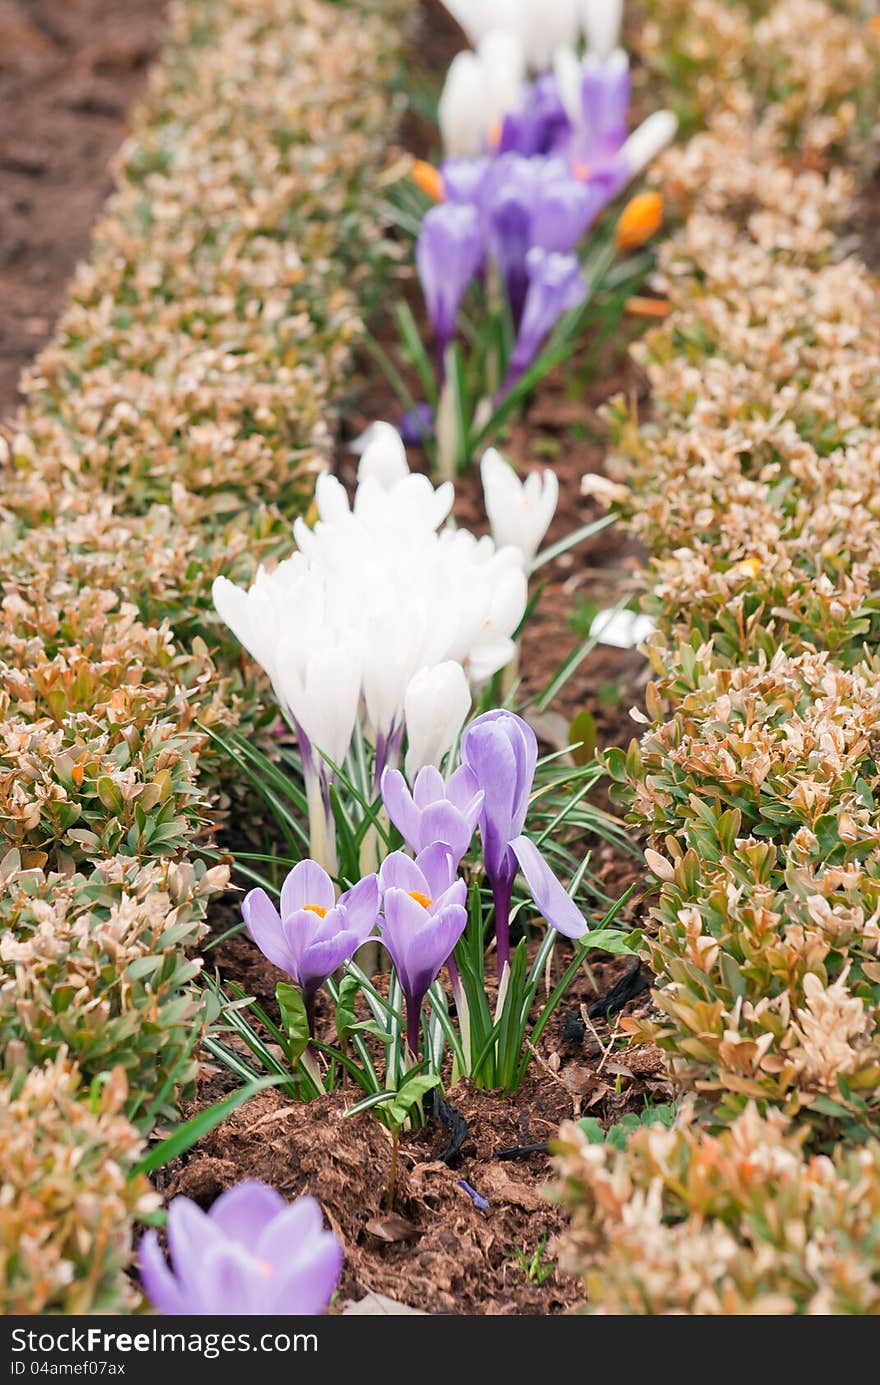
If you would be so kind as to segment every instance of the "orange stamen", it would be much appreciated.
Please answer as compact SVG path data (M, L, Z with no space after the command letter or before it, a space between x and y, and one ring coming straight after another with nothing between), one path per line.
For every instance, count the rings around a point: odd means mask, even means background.
M328 911L327 908L311 903L304 906L303 907L305 911L310 911L316 913L322 920L326 915Z
M416 902L426 909L433 903L432 899L423 893L416 891L410 891L409 894Z

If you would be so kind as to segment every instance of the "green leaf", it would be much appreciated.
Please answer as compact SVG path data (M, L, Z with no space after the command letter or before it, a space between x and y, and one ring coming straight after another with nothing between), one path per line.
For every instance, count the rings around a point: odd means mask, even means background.
M310 1037L307 1013L302 995L297 988L287 983L279 982L276 988L276 997L281 1013L283 1026L288 1038L289 1046L289 1059L291 1064L295 1064L307 1047Z
M232 1112L258 1092L279 1083L282 1079L276 1076L257 1078L244 1087L226 1097L182 1123L167 1137L152 1147L131 1172L130 1177L150 1174L184 1152L219 1125Z
M406 1119L411 1108L429 1092L439 1086L441 1080L438 1074L421 1073L406 1079L394 1097L388 1108L388 1115L392 1125L401 1126Z
M569 728L569 743L573 748L572 757L578 766L585 766L594 758L598 740L598 732L595 718L589 710L583 708L573 719Z
M355 1000L361 989L360 981L352 974L346 974L340 982L335 1014L335 1028L339 1043L344 1046L352 1033L357 1022L357 1017L355 1009Z

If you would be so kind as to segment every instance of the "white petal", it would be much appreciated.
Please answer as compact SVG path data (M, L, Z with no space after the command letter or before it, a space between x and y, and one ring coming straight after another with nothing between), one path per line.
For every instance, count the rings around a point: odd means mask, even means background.
M463 669L459 663L447 661L432 668L422 670L413 677L406 692L405 707L408 747L405 764L407 775L411 782L423 766L430 764L438 767L458 735L471 707L471 694Z
M359 483L370 477L377 481L384 489L389 490L399 481L410 473L405 448L399 432L391 425L377 420L362 436L364 442L357 474Z

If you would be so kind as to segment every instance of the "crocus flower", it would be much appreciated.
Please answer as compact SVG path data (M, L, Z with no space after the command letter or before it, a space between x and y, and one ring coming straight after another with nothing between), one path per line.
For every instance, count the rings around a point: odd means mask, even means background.
M496 449L489 449L481 460L481 474L486 507L494 539L499 546L512 545L522 553L527 567L531 566L556 511L559 491L558 477L552 470L531 473L522 482L513 468Z
M138 1257L142 1285L153 1306L164 1316L233 1316L248 1315L309 1316L324 1314L332 1298L342 1269L343 1253L338 1237L324 1228L320 1204L308 1195L288 1204L279 1193L260 1181L246 1181L223 1193L206 1213L187 1197L176 1197L168 1208L167 1235L171 1265L166 1262L155 1231L149 1229L141 1240Z
M569 142L571 134L571 123L560 93L556 77L546 72L526 89L518 107L507 114L503 120L497 153L515 152L528 157L549 154Z
M476 52L467 51L458 54L450 65L439 101L438 116L445 154L448 158L475 157L485 152L492 131L519 102L521 85L525 74L525 62L521 41L515 33L496 28L483 37Z
M416 776L411 793L403 775L397 770L385 770L381 785L383 803L391 821L398 829L409 847L418 854L434 843L441 843L449 848L455 865L460 862L470 846L483 803L483 794L478 788L472 772L466 766L460 766L446 783L437 769L430 765L422 768Z
M453 337L460 305L466 289L482 261L484 249L479 217L473 206L447 202L430 210L424 218L416 247L417 266L429 316L436 336L438 360L442 372L446 349Z
M479 822L486 873L493 895L499 973L502 977L509 963L509 919L513 883L520 865L536 903L549 923L568 937L580 937L587 931L587 924L534 845L522 835L537 762L537 739L528 724L511 712L501 709L483 714L468 725L462 737L461 758L484 795Z
M315 993L333 972L348 961L373 932L379 912L379 881L375 875L367 875L337 901L333 884L326 872L312 860L302 860L288 874L282 886L279 910L262 887L251 890L242 902L242 912L249 934L267 959L287 974L302 992L312 1034Z
M471 693L462 665L455 661L449 660L418 672L408 683L404 701L404 708L408 742L405 765L407 773L412 779L425 765L439 765L456 740L471 707Z
M462 880L453 878L452 855L444 845L438 843L421 852L414 861L402 852L393 853L384 860L380 869L384 913L380 922L381 939L391 957L406 1003L408 1051L414 1059L418 1054L421 1005L428 990L451 955L466 926L467 914L465 907L466 887Z
M526 260L529 285L517 338L502 393L510 389L528 368L538 354L546 338L563 315L583 302L588 292L588 286L576 256L554 253L535 248L529 252Z

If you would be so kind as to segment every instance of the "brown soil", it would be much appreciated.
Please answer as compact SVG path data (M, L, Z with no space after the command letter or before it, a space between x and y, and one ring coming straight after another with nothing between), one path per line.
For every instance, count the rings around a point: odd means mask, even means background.
M124 137L126 113L140 91L164 25L164 6L160 0L0 0L0 419L8 418L17 404L20 373L47 340L63 303L67 281L88 247L90 229L110 187L107 165Z

